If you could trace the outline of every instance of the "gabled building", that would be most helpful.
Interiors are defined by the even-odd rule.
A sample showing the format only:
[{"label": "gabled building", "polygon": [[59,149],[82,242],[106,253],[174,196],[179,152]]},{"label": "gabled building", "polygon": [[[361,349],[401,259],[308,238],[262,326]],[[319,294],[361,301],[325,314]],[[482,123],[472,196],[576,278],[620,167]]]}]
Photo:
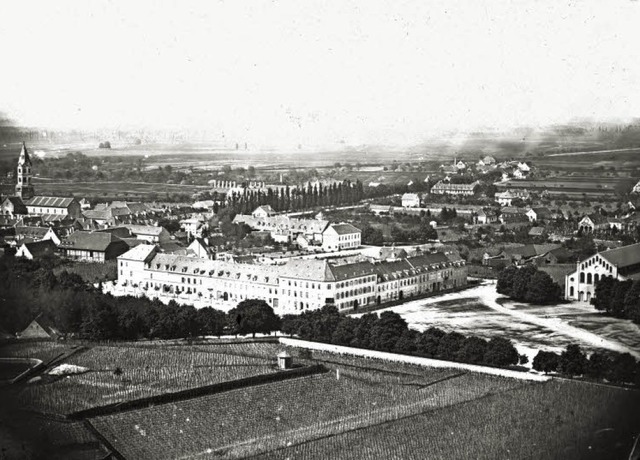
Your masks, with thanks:
[{"label": "gabled building", "polygon": [[587,233],[592,233],[598,231],[609,230],[609,223],[607,217],[601,214],[597,213],[593,213],[583,217],[578,224],[578,230]]},{"label": "gabled building", "polygon": [[5,198],[2,202],[0,209],[0,214],[6,216],[12,217],[13,218],[26,215],[28,214],[28,209],[24,204],[21,198],[17,196],[10,196]]},{"label": "gabled building", "polygon": [[70,197],[35,196],[34,196],[29,200],[25,202],[29,215],[45,215],[68,216],[72,218],[77,218],[82,216],[81,207],[77,199]]},{"label": "gabled building", "polygon": [[519,199],[525,201],[530,199],[530,193],[525,190],[505,190],[507,191],[495,193],[494,198],[497,203],[501,206],[512,206],[514,200]]},{"label": "gabled building", "polygon": [[209,259],[211,260],[215,259],[215,252],[213,248],[209,246],[208,242],[206,238],[195,238],[188,247],[187,249],[193,253],[196,257]]},{"label": "gabled building", "polygon": [[566,276],[565,289],[565,299],[570,300],[576,300],[582,302],[589,302],[595,293],[595,286],[603,277],[611,277],[619,280],[636,279],[640,273],[640,243],[629,245],[600,252],[577,263],[575,270]]},{"label": "gabled building", "polygon": [[58,338],[61,334],[50,322],[40,315],[35,319],[22,331],[17,334],[19,339],[53,339]]},{"label": "gabled building", "polygon": [[60,244],[61,241],[58,235],[54,229],[50,227],[24,226],[15,226],[15,239],[17,243],[28,242],[33,242],[47,240],[51,240],[56,246]]},{"label": "gabled building", "polygon": [[138,239],[146,241],[152,243],[161,243],[169,241],[171,237],[170,233],[163,227],[159,226],[137,225],[126,225],[125,227]]},{"label": "gabled building", "polygon": [[75,260],[94,262],[103,262],[115,259],[122,254],[128,251],[129,247],[126,242],[114,235],[108,232],[94,232],[78,231],[73,233],[61,242],[60,249],[64,257]]},{"label": "gabled building", "polygon": [[529,209],[528,209],[526,214],[530,222],[535,222],[552,219],[551,218],[552,213],[548,208],[544,207],[534,207]]},{"label": "gabled building", "polygon": [[275,210],[269,205],[262,205],[264,206],[260,206],[253,211],[252,216],[252,217],[257,218],[263,218],[270,217],[276,214]]},{"label": "gabled building", "polygon": [[358,248],[361,244],[361,230],[348,223],[342,223],[338,224],[330,224],[322,234],[322,248],[326,251],[339,251],[347,249],[353,249]]},{"label": "gabled building", "polygon": [[413,193],[406,193],[402,195],[402,206],[406,208],[415,208],[420,207],[420,198],[417,194]]},{"label": "gabled building", "polygon": [[502,208],[499,220],[503,224],[511,222],[527,222],[529,219],[527,215],[527,209],[515,207],[507,206]]},{"label": "gabled building", "polygon": [[475,218],[476,223],[485,225],[486,224],[490,224],[498,221],[497,213],[489,209],[485,210],[481,209],[481,210],[477,211]]},{"label": "gabled building", "polygon": [[438,181],[431,189],[430,193],[434,194],[447,195],[451,195],[474,196],[479,186],[479,182],[477,181],[469,184],[447,183],[443,181]]},{"label": "gabled building", "polygon": [[50,240],[43,240],[39,241],[22,243],[18,248],[15,255],[17,257],[22,257],[31,260],[56,255],[57,246]]}]

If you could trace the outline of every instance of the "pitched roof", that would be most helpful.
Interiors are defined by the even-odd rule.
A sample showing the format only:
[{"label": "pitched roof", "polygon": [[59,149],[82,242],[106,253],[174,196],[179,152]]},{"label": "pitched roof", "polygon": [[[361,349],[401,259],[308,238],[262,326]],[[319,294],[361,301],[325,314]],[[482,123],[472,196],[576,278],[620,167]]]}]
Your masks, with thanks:
[{"label": "pitched roof", "polygon": [[51,255],[55,254],[56,249],[56,245],[50,240],[41,240],[43,241],[38,241],[26,243],[22,243],[33,257],[41,257],[47,255]]},{"label": "pitched roof", "polygon": [[22,144],[22,148],[19,156],[18,165],[25,165],[30,166],[33,164],[32,163],[29,156],[28,151],[24,142]]},{"label": "pitched roof", "polygon": [[28,206],[51,207],[58,208],[66,208],[74,202],[76,198],[70,197],[63,197],[41,196],[35,196],[29,200],[25,204]]},{"label": "pitched roof", "polygon": [[132,225],[125,226],[134,234],[148,235],[159,236],[164,229],[164,227],[158,226],[133,225]]},{"label": "pitched roof", "polygon": [[68,248],[99,251],[106,251],[110,244],[116,242],[121,242],[121,239],[110,233],[102,232],[96,232],[76,231],[70,235],[61,243],[61,247]]},{"label": "pitched roof", "polygon": [[155,255],[158,251],[155,245],[145,244],[140,244],[119,256],[119,258],[123,259],[139,261],[145,261],[151,256]]},{"label": "pitched roof", "polygon": [[602,257],[612,264],[620,268],[622,268],[640,263],[640,243],[630,245],[612,249],[598,253],[598,255]]},{"label": "pitched roof", "polygon": [[16,226],[15,228],[16,236],[20,236],[24,238],[41,239],[52,229],[49,227],[45,227],[23,226]]},{"label": "pitched roof", "polygon": [[338,224],[331,224],[326,230],[333,229],[337,234],[342,235],[358,233],[361,233],[361,230],[352,225],[348,223],[342,223]]}]

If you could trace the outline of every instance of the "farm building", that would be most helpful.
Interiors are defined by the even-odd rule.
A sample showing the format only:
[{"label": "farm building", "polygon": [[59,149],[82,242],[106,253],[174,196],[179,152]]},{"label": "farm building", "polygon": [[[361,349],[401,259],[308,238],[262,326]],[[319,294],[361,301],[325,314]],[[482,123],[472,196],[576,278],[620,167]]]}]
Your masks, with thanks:
[{"label": "farm building", "polygon": [[18,338],[23,339],[50,339],[59,337],[62,334],[45,319],[41,316],[39,316],[31,322],[25,329],[17,334]]},{"label": "farm building", "polygon": [[595,284],[604,277],[609,276],[619,280],[635,279],[640,272],[640,243],[634,244],[600,252],[576,264],[574,271],[566,275],[565,299],[570,300],[577,300],[581,302],[589,302],[595,293]]}]

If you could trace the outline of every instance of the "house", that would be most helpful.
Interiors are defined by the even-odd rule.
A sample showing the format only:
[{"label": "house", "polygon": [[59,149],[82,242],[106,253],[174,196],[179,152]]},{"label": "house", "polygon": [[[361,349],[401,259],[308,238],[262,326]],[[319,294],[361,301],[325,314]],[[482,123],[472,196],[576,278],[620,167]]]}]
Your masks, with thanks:
[{"label": "house", "polygon": [[519,162],[517,166],[517,169],[522,172],[526,174],[530,172],[530,168],[526,162]]},{"label": "house", "polygon": [[214,261],[215,257],[215,252],[213,248],[209,246],[207,238],[195,238],[188,247],[187,249],[195,254],[196,257],[209,259]]},{"label": "house", "polygon": [[32,242],[46,240],[51,240],[56,246],[60,244],[61,240],[56,232],[52,227],[19,226],[15,226],[15,238],[16,242]]},{"label": "house", "polygon": [[186,233],[188,238],[198,238],[203,236],[203,232],[205,228],[205,224],[203,220],[198,218],[188,218],[180,221],[180,226]]},{"label": "house", "polygon": [[514,169],[511,174],[515,180],[516,179],[521,180],[526,178],[528,174],[520,169]]},{"label": "house", "polygon": [[565,287],[565,299],[570,300],[576,300],[582,302],[589,302],[595,293],[595,286],[603,277],[611,277],[618,280],[637,279],[640,269],[640,243],[620,247],[600,252],[577,263],[574,270],[566,276]]},{"label": "house", "polygon": [[79,202],[81,209],[81,211],[85,211],[91,209],[91,203],[86,198],[82,198]]},{"label": "house", "polygon": [[255,218],[263,218],[272,216],[276,214],[275,210],[269,205],[262,205],[264,206],[260,206],[253,211],[252,216]]},{"label": "house", "polygon": [[406,208],[415,208],[420,207],[420,198],[417,194],[413,193],[406,193],[402,195],[402,206]]},{"label": "house", "polygon": [[510,222],[526,222],[529,220],[527,215],[527,211],[525,208],[521,208],[515,207],[507,206],[502,208],[500,212],[501,212],[499,219],[502,224]]},{"label": "house", "polygon": [[461,172],[465,170],[467,166],[466,165],[462,160],[461,160],[456,163],[455,164],[455,168],[456,166],[457,170]]},{"label": "house", "polygon": [[480,165],[485,166],[494,165],[496,162],[495,158],[491,156],[486,156],[480,160],[479,163]]},{"label": "house", "polygon": [[494,211],[489,209],[485,210],[482,209],[477,212],[475,219],[477,224],[489,224],[497,222],[498,218],[496,213]]},{"label": "house", "polygon": [[530,199],[530,193],[526,190],[512,190],[510,189],[502,192],[495,193],[494,198],[497,203],[501,206],[512,206],[514,200],[519,199],[525,201]]},{"label": "house", "polygon": [[0,213],[1,215],[13,217],[27,215],[28,211],[21,198],[16,196],[10,196],[5,198],[2,202],[0,209]]},{"label": "house", "polygon": [[346,249],[354,249],[359,247],[361,243],[361,232],[359,229],[348,223],[342,223],[338,224],[332,224],[327,227],[322,234],[322,248],[326,251],[338,251]]},{"label": "house", "polygon": [[192,204],[192,208],[194,209],[201,210],[210,210],[214,208],[215,204],[216,203],[212,200],[204,200],[200,201],[197,201]]},{"label": "house", "polygon": [[73,233],[61,242],[60,248],[64,256],[70,259],[93,262],[102,262],[115,259],[120,255],[129,250],[129,246],[120,238],[108,232],[94,232],[78,231]]},{"label": "house", "polygon": [[534,237],[543,237],[543,236],[545,233],[545,228],[543,227],[533,227],[529,230],[528,234],[529,236]]},{"label": "house", "polygon": [[631,193],[640,193],[640,180],[639,182],[635,184],[631,191]]},{"label": "house", "polygon": [[607,217],[601,214],[597,213],[593,213],[583,217],[578,224],[578,230],[587,233],[592,233],[598,231],[608,230],[610,226]]},{"label": "house", "polygon": [[469,184],[465,184],[445,183],[442,179],[432,187],[430,193],[434,194],[447,195],[454,195],[473,196],[479,186],[479,182],[477,181]]},{"label": "house", "polygon": [[17,257],[23,257],[30,260],[36,259],[48,256],[55,256],[57,247],[53,241],[49,240],[41,240],[43,241],[28,242],[22,243],[18,248],[15,255]]},{"label": "house", "polygon": [[392,214],[393,210],[392,206],[386,205],[369,204],[369,210],[376,215],[387,215]]},{"label": "house", "polygon": [[526,213],[527,217],[528,217],[530,222],[536,222],[550,219],[552,214],[548,208],[544,207],[535,207],[529,209]]},{"label": "house", "polygon": [[126,225],[125,227],[138,239],[146,241],[152,243],[159,243],[169,241],[171,237],[170,233],[163,227],[159,226],[141,225]]},{"label": "house", "polygon": [[82,216],[82,212],[80,203],[76,198],[70,197],[35,196],[25,202],[29,215],[45,215],[68,216],[72,218],[77,218]]}]

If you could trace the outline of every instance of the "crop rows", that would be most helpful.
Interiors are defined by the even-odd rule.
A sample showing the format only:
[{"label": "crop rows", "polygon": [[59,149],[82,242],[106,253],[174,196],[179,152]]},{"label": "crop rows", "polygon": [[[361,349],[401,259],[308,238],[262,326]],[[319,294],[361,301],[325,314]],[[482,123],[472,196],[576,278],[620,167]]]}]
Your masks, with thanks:
[{"label": "crop rows", "polygon": [[24,406],[38,411],[50,413],[68,413],[99,406],[193,388],[268,373],[275,371],[275,358],[268,359],[218,353],[201,352],[189,349],[167,349],[136,347],[95,347],[86,352],[73,356],[65,362],[91,369],[87,373],[69,376],[52,382],[27,386],[20,394],[21,402]]},{"label": "crop rows", "polygon": [[45,363],[61,354],[70,348],[66,345],[48,341],[36,341],[32,342],[23,342],[6,344],[0,345],[0,357],[33,358],[42,360]]},{"label": "crop rows", "polygon": [[428,386],[434,379],[426,372],[424,376],[384,373],[357,369],[343,368],[338,380],[335,371],[325,374],[253,387],[206,397],[93,419],[91,423],[127,458],[173,458],[180,455],[222,458],[237,458],[273,449],[388,421],[434,408],[447,406],[522,385],[517,381],[481,375],[468,374]]},{"label": "crop rows", "polygon": [[459,458],[492,459],[498,458],[583,459],[626,458],[630,451],[640,418],[640,412],[629,409],[640,406],[640,394],[633,392],[563,381],[551,381],[541,384],[527,385],[462,404],[451,406],[371,427],[286,448],[255,457],[256,460],[272,460],[284,458],[379,459],[440,459]]}]

